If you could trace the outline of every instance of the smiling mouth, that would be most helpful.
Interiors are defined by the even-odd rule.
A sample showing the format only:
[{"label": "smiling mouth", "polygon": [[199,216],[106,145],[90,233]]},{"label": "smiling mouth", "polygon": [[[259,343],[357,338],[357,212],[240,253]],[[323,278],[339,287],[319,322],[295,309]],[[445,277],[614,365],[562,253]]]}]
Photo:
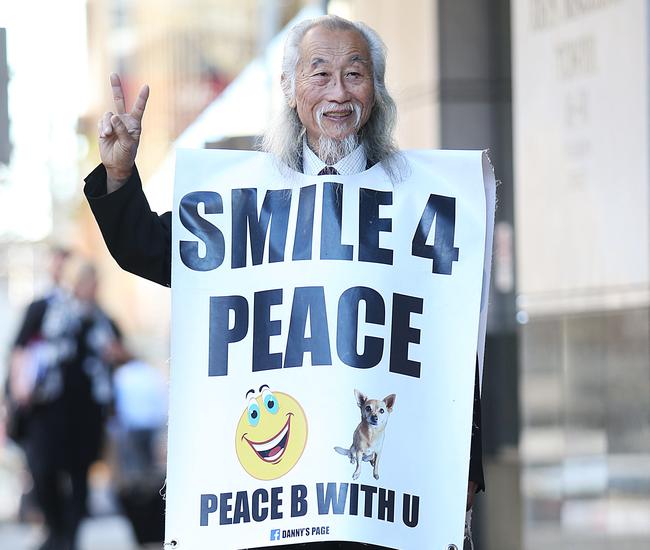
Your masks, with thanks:
[{"label": "smiling mouth", "polygon": [[350,110],[349,111],[341,112],[327,112],[322,115],[326,118],[337,120],[342,120],[352,115],[354,111]]},{"label": "smiling mouth", "polygon": [[282,429],[268,440],[260,442],[254,442],[247,438],[245,433],[242,437],[250,446],[260,459],[268,463],[276,464],[280,460],[285,452],[290,432],[290,424],[292,413],[288,413],[286,422]]}]

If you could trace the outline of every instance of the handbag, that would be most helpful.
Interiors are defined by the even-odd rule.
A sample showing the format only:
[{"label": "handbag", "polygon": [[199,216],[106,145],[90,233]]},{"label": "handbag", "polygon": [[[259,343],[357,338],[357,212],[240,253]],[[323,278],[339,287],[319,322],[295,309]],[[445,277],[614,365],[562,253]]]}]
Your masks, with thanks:
[{"label": "handbag", "polygon": [[18,443],[24,439],[27,434],[32,405],[50,402],[62,394],[62,376],[58,365],[52,359],[52,348],[46,341],[39,339],[34,339],[24,347],[15,349],[10,360],[7,393],[7,408],[6,431],[8,437]]}]

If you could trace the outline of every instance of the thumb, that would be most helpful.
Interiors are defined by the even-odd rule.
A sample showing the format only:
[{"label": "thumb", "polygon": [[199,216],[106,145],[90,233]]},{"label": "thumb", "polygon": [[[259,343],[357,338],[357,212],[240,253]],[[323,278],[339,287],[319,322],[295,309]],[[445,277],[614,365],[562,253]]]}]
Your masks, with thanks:
[{"label": "thumb", "polygon": [[119,140],[125,140],[123,139],[131,140],[132,138],[129,133],[127,128],[120,116],[114,114],[111,118],[111,123]]}]

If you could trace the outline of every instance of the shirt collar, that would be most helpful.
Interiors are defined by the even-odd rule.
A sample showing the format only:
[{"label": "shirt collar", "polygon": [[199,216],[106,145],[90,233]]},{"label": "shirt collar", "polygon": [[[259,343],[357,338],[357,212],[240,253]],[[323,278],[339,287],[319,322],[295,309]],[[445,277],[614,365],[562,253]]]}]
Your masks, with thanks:
[{"label": "shirt collar", "polygon": [[[367,160],[363,144],[360,144],[348,155],[332,166],[342,175],[352,175],[357,174],[366,170]],[[307,175],[317,175],[326,165],[308,146],[306,138],[303,138],[303,173]]]}]

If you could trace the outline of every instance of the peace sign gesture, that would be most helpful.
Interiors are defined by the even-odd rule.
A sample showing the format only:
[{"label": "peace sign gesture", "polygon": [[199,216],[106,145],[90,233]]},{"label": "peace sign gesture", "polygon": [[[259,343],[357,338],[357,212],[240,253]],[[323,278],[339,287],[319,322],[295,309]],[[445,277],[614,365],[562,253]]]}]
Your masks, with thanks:
[{"label": "peace sign gesture", "polygon": [[149,87],[145,84],[141,89],[131,111],[126,112],[124,95],[120,78],[116,73],[111,73],[110,80],[115,109],[116,113],[106,112],[98,123],[100,158],[107,171],[107,192],[111,192],[123,185],[132,173],[141,133],[141,124],[142,118],[149,94]]}]

